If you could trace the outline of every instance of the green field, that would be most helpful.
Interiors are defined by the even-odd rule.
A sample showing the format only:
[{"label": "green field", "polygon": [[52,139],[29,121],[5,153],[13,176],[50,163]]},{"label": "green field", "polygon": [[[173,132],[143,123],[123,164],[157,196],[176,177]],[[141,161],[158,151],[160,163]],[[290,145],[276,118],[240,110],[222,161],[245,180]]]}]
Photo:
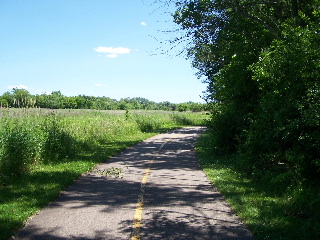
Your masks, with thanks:
[{"label": "green field", "polygon": [[204,125],[208,116],[204,113],[200,113],[160,111],[108,111],[86,110],[59,110],[37,109],[0,109],[0,116],[0,240],[7,239],[13,231],[21,227],[28,218],[45,206],[82,174],[92,169],[95,165],[104,161],[124,149],[149,137],[168,130],[190,125]]}]

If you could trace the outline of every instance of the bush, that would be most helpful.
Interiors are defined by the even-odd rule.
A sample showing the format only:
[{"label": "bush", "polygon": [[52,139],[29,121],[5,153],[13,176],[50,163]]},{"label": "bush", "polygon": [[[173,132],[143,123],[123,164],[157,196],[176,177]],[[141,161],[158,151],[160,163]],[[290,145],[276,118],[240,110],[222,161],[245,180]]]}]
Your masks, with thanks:
[{"label": "bush", "polygon": [[308,28],[293,27],[289,25],[285,29],[285,36],[283,40],[275,40],[267,51],[263,53],[259,61],[252,66],[254,74],[254,79],[259,86],[260,91],[260,100],[259,105],[255,111],[252,123],[249,129],[243,134],[244,144],[242,150],[246,155],[249,160],[249,165],[259,170],[279,168],[279,162],[282,169],[284,165],[287,171],[294,172],[300,176],[301,181],[307,179],[312,182],[320,180],[320,122],[319,117],[320,107],[319,103],[320,97],[319,78],[320,74],[319,55],[320,47],[319,27],[312,28],[312,25]]},{"label": "bush", "polygon": [[189,110],[190,108],[188,104],[186,103],[182,103],[180,104],[179,104],[177,108],[179,112],[184,112]]},{"label": "bush", "polygon": [[11,120],[12,121],[7,120],[2,122],[2,126],[1,130],[0,139],[1,144],[0,149],[0,172],[2,176],[10,177],[15,176],[19,176],[29,171],[31,165],[40,159],[41,139],[41,132],[38,131],[32,123],[28,122],[24,122],[20,123],[15,119]]},{"label": "bush", "polygon": [[177,125],[193,125],[193,121],[189,118],[188,119],[185,115],[171,114],[171,118],[174,120]]},{"label": "bush", "polygon": [[135,115],[134,119],[138,126],[141,132],[151,132],[155,130],[159,129],[164,125],[164,121],[163,123],[160,118],[153,116],[147,116],[139,115]]},{"label": "bush", "polygon": [[44,162],[55,162],[67,158],[73,157],[76,152],[76,142],[74,138],[65,130],[64,130],[59,121],[58,117],[53,115],[46,118],[44,122],[43,131],[44,129],[45,138],[43,148],[42,155]]}]

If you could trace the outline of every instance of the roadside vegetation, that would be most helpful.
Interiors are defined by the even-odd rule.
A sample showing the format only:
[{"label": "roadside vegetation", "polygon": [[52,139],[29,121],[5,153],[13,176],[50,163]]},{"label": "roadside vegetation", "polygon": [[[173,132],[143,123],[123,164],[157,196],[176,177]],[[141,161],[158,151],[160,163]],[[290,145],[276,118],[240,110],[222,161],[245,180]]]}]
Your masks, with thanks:
[{"label": "roadside vegetation", "polygon": [[0,240],[8,239],[14,230],[20,228],[26,219],[46,205],[58,196],[59,192],[68,186],[81,175],[120,151],[153,135],[172,129],[190,125],[203,125],[207,117],[205,113],[178,112],[164,111],[108,111],[86,110],[59,110],[37,109],[0,109],[0,128]]},{"label": "roadside vegetation", "polygon": [[279,176],[278,172],[269,171],[258,174],[253,174],[247,171],[249,167],[245,162],[240,155],[225,155],[213,154],[217,153],[212,142],[212,138],[209,132],[201,136],[197,144],[196,148],[200,161],[201,166],[209,179],[224,197],[231,207],[244,223],[253,233],[256,239],[261,240],[290,240],[303,239],[307,240],[316,239],[320,239],[320,201],[319,186],[296,182],[286,176]]},{"label": "roadside vegetation", "polygon": [[186,52],[199,74],[207,85],[206,98],[210,107],[211,116],[209,138],[208,157],[213,156],[204,167],[213,180],[235,206],[259,239],[320,239],[320,215],[316,206],[320,207],[320,53],[320,0],[284,0],[265,1],[251,0],[182,0],[180,1],[167,1],[176,3],[176,12],[172,15],[184,36],[172,41],[177,44],[186,43]]}]

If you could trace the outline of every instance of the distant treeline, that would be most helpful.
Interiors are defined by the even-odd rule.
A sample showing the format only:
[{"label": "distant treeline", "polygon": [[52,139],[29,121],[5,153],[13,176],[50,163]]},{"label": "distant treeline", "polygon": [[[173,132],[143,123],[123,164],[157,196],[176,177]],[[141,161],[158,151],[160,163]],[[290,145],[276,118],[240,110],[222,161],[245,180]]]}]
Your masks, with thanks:
[{"label": "distant treeline", "polygon": [[177,103],[171,103],[167,101],[157,103],[141,97],[127,98],[123,98],[119,100],[109,98],[104,96],[100,97],[81,95],[68,97],[63,95],[60,91],[55,91],[50,94],[31,95],[27,90],[15,88],[10,92],[6,92],[0,96],[0,107],[25,108],[33,108],[37,107],[55,109],[87,109],[110,110],[140,109],[151,110],[160,110],[185,111],[192,111],[197,112],[206,110],[206,104],[200,103],[190,102],[175,104]]}]

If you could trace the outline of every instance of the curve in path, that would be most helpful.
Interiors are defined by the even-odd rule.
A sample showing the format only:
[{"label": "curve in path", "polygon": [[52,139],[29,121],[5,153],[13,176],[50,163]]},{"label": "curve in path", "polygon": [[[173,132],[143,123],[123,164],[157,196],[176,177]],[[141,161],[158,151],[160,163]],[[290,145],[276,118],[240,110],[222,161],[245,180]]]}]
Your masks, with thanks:
[{"label": "curve in path", "polygon": [[91,172],[85,175],[63,192],[57,200],[53,202],[28,221],[27,225],[15,235],[13,239],[54,239],[132,239],[153,239],[200,239],[249,240],[254,239],[252,235],[230,209],[221,196],[210,183],[199,166],[194,149],[195,142],[199,135],[205,131],[205,127],[187,127],[155,136],[127,149],[120,154],[99,165]]}]

